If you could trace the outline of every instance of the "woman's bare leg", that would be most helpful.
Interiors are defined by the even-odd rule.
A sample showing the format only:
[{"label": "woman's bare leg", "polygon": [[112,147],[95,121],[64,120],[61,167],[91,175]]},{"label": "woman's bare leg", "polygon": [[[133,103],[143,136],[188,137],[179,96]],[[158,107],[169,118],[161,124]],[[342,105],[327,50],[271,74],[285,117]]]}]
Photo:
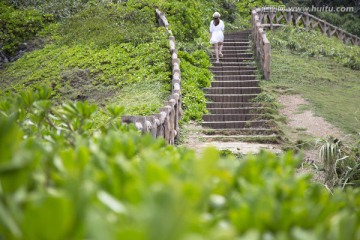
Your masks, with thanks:
[{"label": "woman's bare leg", "polygon": [[216,58],[216,62],[219,62],[219,48],[218,43],[215,43],[214,46],[215,54]]},{"label": "woman's bare leg", "polygon": [[223,43],[219,43],[219,54],[222,58],[223,54],[222,53]]}]

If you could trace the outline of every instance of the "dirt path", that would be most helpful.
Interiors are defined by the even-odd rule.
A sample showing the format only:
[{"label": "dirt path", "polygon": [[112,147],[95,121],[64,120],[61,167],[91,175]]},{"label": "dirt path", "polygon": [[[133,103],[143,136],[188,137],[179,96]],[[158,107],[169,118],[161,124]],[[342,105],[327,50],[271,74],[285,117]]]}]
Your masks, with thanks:
[{"label": "dirt path", "polygon": [[304,173],[311,173],[313,176],[313,181],[324,183],[325,176],[323,171],[321,171],[323,164],[318,155],[318,146],[314,146],[315,139],[320,138],[324,138],[330,135],[344,140],[345,135],[340,130],[329,123],[321,117],[315,116],[309,107],[309,102],[304,99],[301,95],[284,95],[277,99],[284,106],[279,112],[288,119],[287,125],[290,131],[287,131],[287,136],[291,142],[295,143],[305,136],[309,139],[314,139],[310,147],[304,149],[303,152],[304,156],[302,166],[297,171],[299,174]]},{"label": "dirt path", "polygon": [[316,116],[309,110],[301,110],[300,107],[308,106],[310,104],[300,95],[283,95],[277,100],[285,107],[279,112],[288,118],[288,125],[295,129],[303,129],[305,133],[306,133],[315,137],[325,137],[331,135],[339,138],[342,136],[344,136],[339,129],[333,126],[321,117]]}]

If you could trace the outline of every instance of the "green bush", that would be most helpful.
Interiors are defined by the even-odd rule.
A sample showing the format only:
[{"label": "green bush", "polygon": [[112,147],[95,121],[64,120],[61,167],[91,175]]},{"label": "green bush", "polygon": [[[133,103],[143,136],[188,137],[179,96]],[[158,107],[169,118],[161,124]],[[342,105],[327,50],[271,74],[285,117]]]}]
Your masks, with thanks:
[{"label": "green bush", "polygon": [[148,135],[142,136],[131,128],[119,125],[116,119],[123,109],[110,109],[112,116],[101,131],[88,132],[90,121],[97,107],[86,103],[68,103],[61,106],[54,106],[47,100],[52,92],[42,88],[35,93],[25,92],[0,102],[0,213],[0,237],[4,239],[143,239],[234,239],[238,237],[246,239],[359,239],[360,227],[359,205],[360,195],[359,189],[349,189],[344,192],[336,190],[331,194],[323,187],[309,181],[309,177],[295,175],[295,168],[300,162],[290,153],[279,156],[262,151],[258,156],[250,156],[240,160],[233,157],[219,158],[219,152],[209,148],[198,158],[193,151],[166,145],[163,140],[155,140]]},{"label": "green bush", "polygon": [[53,15],[43,15],[40,11],[31,9],[18,10],[13,7],[0,2],[0,52],[2,51],[8,58],[15,53],[23,42],[32,38],[43,28],[46,23],[53,21]]},{"label": "green bush", "polygon": [[16,9],[25,9],[29,8],[34,9],[43,13],[44,14],[49,14],[53,15],[56,19],[60,19],[69,17],[77,12],[83,8],[87,2],[95,4],[101,2],[97,0],[60,0],[62,1],[54,0],[4,0],[9,4],[13,5]]},{"label": "green bush", "polygon": [[119,4],[115,5],[87,5],[83,10],[66,20],[66,23],[61,25],[59,33],[61,44],[88,44],[92,43],[102,48],[106,47],[112,44],[115,45],[126,42],[130,42],[135,45],[147,42],[151,42],[156,35],[153,34],[156,29],[154,13],[154,9],[147,7],[141,9],[137,9],[129,7],[125,7]]},{"label": "green bush", "polygon": [[180,51],[178,55],[181,60],[182,93],[183,106],[185,113],[183,117],[183,121],[193,120],[198,121],[202,121],[202,116],[206,111],[206,99],[202,90],[202,88],[209,87],[211,80],[211,73],[209,70],[210,65],[210,61],[208,55],[203,51],[199,50],[190,54],[186,52]]}]

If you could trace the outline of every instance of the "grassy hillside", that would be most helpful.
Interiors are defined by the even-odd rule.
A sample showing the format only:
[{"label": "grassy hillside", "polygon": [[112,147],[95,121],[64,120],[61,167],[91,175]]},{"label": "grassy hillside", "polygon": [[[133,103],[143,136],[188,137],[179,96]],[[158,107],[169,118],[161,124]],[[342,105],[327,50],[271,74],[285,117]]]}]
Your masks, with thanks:
[{"label": "grassy hillside", "polygon": [[315,112],[343,130],[345,133],[349,133],[358,139],[358,135],[360,128],[360,111],[357,99],[360,99],[360,48],[355,46],[346,46],[336,39],[329,39],[317,32],[306,32],[299,29],[286,28],[281,30],[276,30],[268,33],[272,48],[272,57],[271,68],[272,72],[271,81],[262,82],[264,87],[280,94],[293,93],[300,93],[311,102]]},{"label": "grassy hillside", "polygon": [[[10,64],[4,69],[0,69],[0,76],[1,93],[16,92],[23,88],[35,88],[39,85],[48,85],[54,90],[52,98],[59,102],[66,100],[86,100],[104,106],[111,104],[121,104],[125,106],[125,113],[145,115],[154,112],[167,97],[169,90],[168,80],[170,75],[168,62],[167,37],[161,28],[155,28],[154,8],[157,7],[164,11],[170,23],[170,27],[177,40],[177,46],[182,57],[183,99],[185,114],[183,120],[201,120],[202,114],[206,112],[204,95],[200,88],[209,86],[211,77],[208,55],[210,51],[208,27],[213,11],[220,11],[227,26],[227,30],[249,27],[250,16],[247,11],[251,6],[274,3],[274,1],[263,0],[235,2],[231,0],[191,1],[174,1],[132,0],[122,3],[115,4],[92,0],[70,0],[61,3],[53,0],[39,1],[10,1],[15,7],[5,7],[6,16],[17,16],[31,8],[34,16],[45,16],[56,23],[49,25],[42,20],[40,25],[29,35],[18,35],[18,42],[24,41],[31,42],[31,37],[35,36],[35,46],[46,46],[42,49],[28,54],[18,62]],[[16,24],[10,29],[5,28],[5,31],[13,31],[28,26]],[[96,118],[100,120],[105,116],[98,114]],[[16,46],[12,46],[12,51],[16,51]],[[145,104],[139,104],[140,100],[144,100]],[[18,19],[17,23],[23,20]],[[10,21],[10,17],[5,20]]]},{"label": "grassy hillside", "polygon": [[[1,90],[2,94],[19,91],[25,89],[33,89],[43,85],[50,86],[54,92],[52,98],[60,102],[68,100],[87,100],[92,103],[96,103],[103,106],[113,102],[121,96],[126,99],[126,94],[137,85],[142,84],[144,91],[138,93],[136,99],[128,98],[129,104],[124,104],[126,113],[149,114],[162,106],[162,101],[168,97],[169,87],[170,70],[167,35],[163,28],[156,28],[153,9],[145,8],[139,10],[121,5],[89,5],[80,12],[63,22],[51,25],[37,36],[50,39],[46,45],[42,48],[26,54],[17,61],[10,64],[5,68],[1,70],[0,79]],[[130,101],[143,102],[147,102],[147,107],[135,106]]]}]

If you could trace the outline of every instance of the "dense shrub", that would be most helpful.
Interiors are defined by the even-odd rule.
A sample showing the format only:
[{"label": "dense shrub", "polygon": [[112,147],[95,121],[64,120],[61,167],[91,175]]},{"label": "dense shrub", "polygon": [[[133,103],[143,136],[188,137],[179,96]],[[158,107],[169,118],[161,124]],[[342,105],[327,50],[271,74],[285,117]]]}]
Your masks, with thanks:
[{"label": "dense shrub", "polygon": [[96,3],[101,2],[98,0],[60,0],[62,1],[54,0],[4,0],[9,4],[10,4],[18,9],[29,9],[29,8],[38,10],[44,14],[49,14],[53,15],[57,19],[65,18],[69,17],[77,12],[83,8],[87,2]]},{"label": "dense shrub", "polygon": [[190,54],[186,52],[180,51],[179,53],[179,57],[181,60],[182,80],[183,106],[185,113],[183,117],[183,121],[193,120],[200,121],[202,120],[202,116],[206,111],[206,99],[202,90],[204,88],[210,86],[211,78],[211,74],[209,70],[210,62],[207,54],[203,51],[198,50]]},{"label": "dense shrub", "polygon": [[43,28],[45,24],[52,21],[53,19],[52,15],[44,15],[37,10],[30,9],[22,10],[18,10],[13,7],[0,2],[0,52],[2,51],[8,58],[15,53],[23,42],[35,36],[37,32]]},{"label": "dense shrub", "polygon": [[322,186],[311,183],[306,176],[294,175],[298,160],[290,153],[279,156],[265,152],[239,160],[232,157],[220,158],[217,151],[208,148],[199,158],[190,150],[165,145],[164,141],[141,135],[132,129],[119,125],[116,118],[123,110],[119,108],[110,109],[112,116],[101,131],[89,132],[90,120],[97,107],[86,103],[70,103],[55,107],[47,100],[51,92],[46,89],[40,89],[37,93],[24,92],[9,99],[2,99],[0,105],[0,208],[1,212],[0,227],[0,238],[7,239],[125,239],[233,239],[240,237],[247,239],[359,239],[360,224],[359,210],[360,192],[355,190],[343,192],[336,190],[331,194]]},{"label": "dense shrub", "polygon": [[151,42],[156,35],[154,35],[156,28],[155,22],[154,9],[147,7],[140,9],[125,7],[122,5],[103,5],[99,4],[95,5],[89,4],[83,10],[66,20],[66,23],[61,25],[59,33],[61,44],[89,44],[93,43],[101,48],[109,46],[111,44],[115,45],[126,42],[130,42],[135,45],[140,43]]}]

